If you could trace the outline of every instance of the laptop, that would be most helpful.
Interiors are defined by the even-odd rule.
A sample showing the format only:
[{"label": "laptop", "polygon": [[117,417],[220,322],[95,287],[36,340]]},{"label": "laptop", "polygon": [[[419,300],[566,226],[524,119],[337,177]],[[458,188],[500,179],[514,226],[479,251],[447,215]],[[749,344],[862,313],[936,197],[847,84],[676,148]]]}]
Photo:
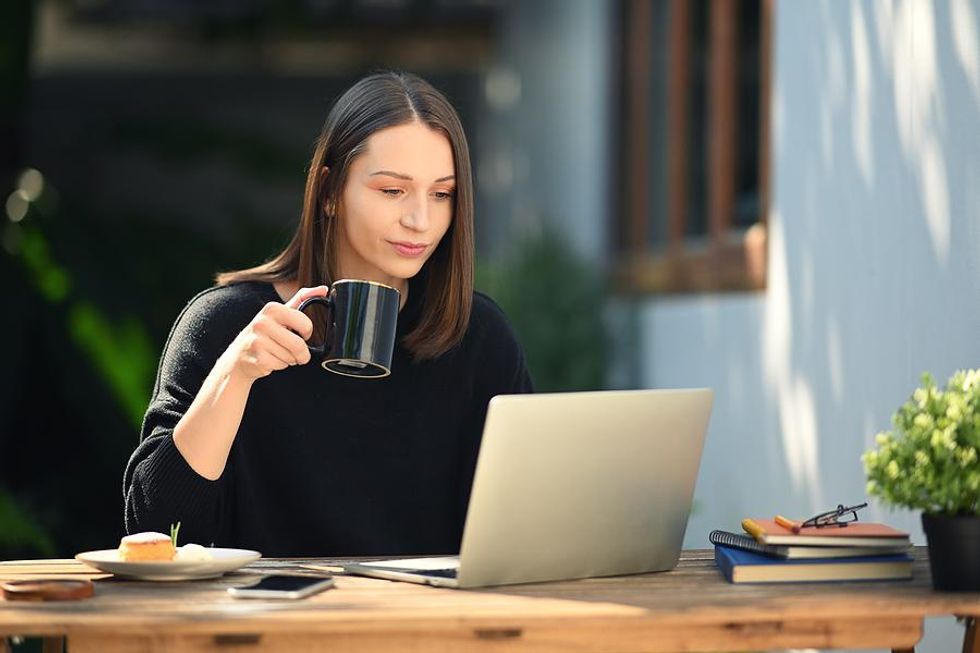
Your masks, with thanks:
[{"label": "laptop", "polygon": [[678,560],[690,511],[713,397],[711,389],[578,392],[495,396],[489,403],[459,556],[398,559],[347,564],[344,569],[350,573],[444,587],[466,588],[671,570]]}]

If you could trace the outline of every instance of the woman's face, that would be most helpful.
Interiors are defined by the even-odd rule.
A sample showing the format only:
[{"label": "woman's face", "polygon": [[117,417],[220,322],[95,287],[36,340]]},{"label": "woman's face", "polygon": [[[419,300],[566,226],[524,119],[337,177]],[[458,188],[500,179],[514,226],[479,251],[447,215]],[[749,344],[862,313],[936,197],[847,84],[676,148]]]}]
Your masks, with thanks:
[{"label": "woman's face", "polygon": [[357,278],[377,281],[406,291],[407,279],[416,275],[434,251],[450,226],[454,211],[455,171],[452,149],[448,137],[418,121],[381,130],[368,137],[365,150],[352,161],[340,202],[337,252],[339,271],[342,278]]}]

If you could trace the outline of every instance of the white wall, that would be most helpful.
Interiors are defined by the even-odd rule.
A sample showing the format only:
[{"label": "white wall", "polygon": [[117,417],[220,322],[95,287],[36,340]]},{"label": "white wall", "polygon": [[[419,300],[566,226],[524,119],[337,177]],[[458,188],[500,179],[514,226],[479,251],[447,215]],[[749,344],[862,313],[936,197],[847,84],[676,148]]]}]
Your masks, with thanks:
[{"label": "white wall", "polygon": [[[741,516],[782,513],[801,518],[843,502],[864,500],[865,481],[859,457],[928,370],[943,382],[955,369],[980,366],[980,0],[872,2],[781,2],[776,5],[772,171],[768,289],[758,294],[646,300],[640,311],[642,350],[641,381],[647,387],[710,386],[718,393],[685,546],[707,546],[706,534],[715,527],[737,528]],[[922,651],[958,650],[959,628],[930,626]],[[874,503],[870,514],[910,530],[916,543],[924,543],[917,514],[887,511]]]}]

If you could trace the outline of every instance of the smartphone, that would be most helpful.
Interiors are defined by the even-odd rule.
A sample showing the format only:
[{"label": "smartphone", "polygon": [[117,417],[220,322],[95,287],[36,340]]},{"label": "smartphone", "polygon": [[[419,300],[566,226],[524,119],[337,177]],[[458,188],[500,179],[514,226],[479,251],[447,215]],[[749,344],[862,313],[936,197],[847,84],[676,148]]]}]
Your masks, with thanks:
[{"label": "smartphone", "polygon": [[274,574],[264,577],[251,585],[228,588],[227,592],[233,597],[237,598],[290,599],[301,599],[334,586],[334,581],[332,577],[321,577]]}]

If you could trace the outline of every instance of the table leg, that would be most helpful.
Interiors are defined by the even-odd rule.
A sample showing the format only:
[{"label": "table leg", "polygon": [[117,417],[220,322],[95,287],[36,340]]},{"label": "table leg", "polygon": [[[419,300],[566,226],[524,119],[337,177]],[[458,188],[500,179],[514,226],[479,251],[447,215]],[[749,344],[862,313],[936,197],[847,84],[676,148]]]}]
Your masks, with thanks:
[{"label": "table leg", "polygon": [[966,630],[964,636],[963,653],[980,653],[980,633],[978,633],[978,620],[974,617],[970,617],[965,619]]},{"label": "table leg", "polygon": [[904,649],[892,649],[892,653],[915,653],[915,651],[914,647],[912,648]]}]

